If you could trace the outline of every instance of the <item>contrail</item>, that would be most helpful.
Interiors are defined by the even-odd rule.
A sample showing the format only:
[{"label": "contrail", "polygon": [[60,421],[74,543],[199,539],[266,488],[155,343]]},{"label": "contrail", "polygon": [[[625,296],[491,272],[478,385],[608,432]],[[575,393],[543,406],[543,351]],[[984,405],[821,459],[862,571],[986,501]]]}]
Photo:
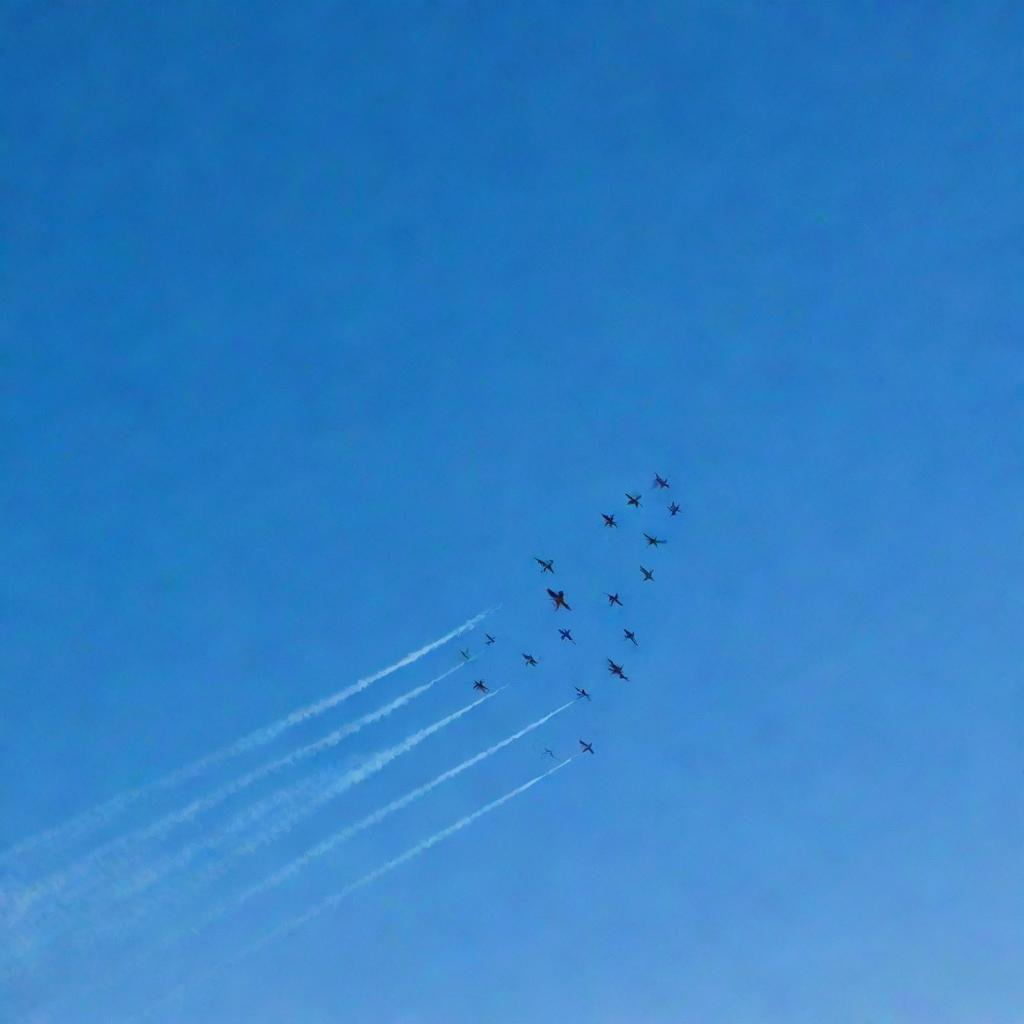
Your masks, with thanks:
[{"label": "contrail", "polygon": [[454,778],[538,728],[577,702],[572,700],[482,751],[440,774],[430,781],[414,789],[318,843],[261,882],[245,890],[232,901],[213,909],[188,931],[194,934],[251,899],[277,887],[306,868],[312,861],[325,855],[363,831],[378,824],[391,815],[426,795],[437,787]]},{"label": "contrail", "polygon": [[570,763],[574,758],[570,757],[512,790],[480,807],[475,811],[444,828],[346,886],[306,911],[263,935],[217,966],[181,984],[171,993],[132,1018],[131,1022],[145,1019],[162,1006],[186,993],[188,988],[214,977],[221,970],[243,960],[271,943],[292,933],[340,904],[352,894],[420,855],[531,788]]},{"label": "contrail", "polygon": [[219,749],[152,782],[124,792],[52,828],[25,840],[0,855],[1,867],[44,845],[77,840],[104,826],[145,795],[177,786],[199,775],[222,762],[268,743],[285,731],[328,710],[385,677],[414,662],[475,627],[496,609],[492,607],[468,620],[443,636],[406,655],[398,661],[320,700],[298,709],[270,724],[254,731]]},{"label": "contrail", "polygon": [[[86,878],[98,868],[99,876],[93,879],[93,885],[102,884],[112,871],[123,874],[125,867],[118,859],[118,853],[133,849],[139,844],[159,839],[174,828],[184,824],[252,785],[272,775],[333,747],[370,724],[377,722],[426,692],[443,679],[462,668],[464,662],[460,662],[426,683],[411,690],[388,703],[340,727],[324,737],[254,769],[223,785],[206,796],[198,798],[143,828],[110,841],[67,869],[44,880],[16,897],[17,912],[23,913],[41,898],[54,895],[76,879]],[[143,891],[172,869],[175,858],[166,859],[113,889],[114,898],[126,898]]]},{"label": "contrail", "polygon": [[311,815],[320,807],[380,771],[397,758],[409,752],[430,736],[449,725],[484,702],[498,695],[505,687],[501,687],[480,697],[447,716],[414,733],[399,743],[371,755],[357,767],[345,772],[308,800],[301,803],[265,829],[231,851],[202,875],[202,881],[218,877],[224,874],[228,864],[236,858],[250,854],[291,831],[297,824]]}]

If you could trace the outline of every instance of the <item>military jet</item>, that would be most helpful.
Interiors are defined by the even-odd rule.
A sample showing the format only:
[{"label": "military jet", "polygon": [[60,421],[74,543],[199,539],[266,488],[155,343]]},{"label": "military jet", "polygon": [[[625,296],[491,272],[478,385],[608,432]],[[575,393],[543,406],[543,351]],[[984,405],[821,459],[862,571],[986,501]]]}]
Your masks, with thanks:
[{"label": "military jet", "polygon": [[583,688],[575,687],[577,699],[584,699],[591,700],[591,695]]},{"label": "military jet", "polygon": [[640,565],[641,571],[643,575],[643,581],[654,581],[653,570],[649,570]]},{"label": "military jet", "polygon": [[546,560],[539,558],[535,558],[535,560],[541,567],[541,573],[545,572],[554,573],[553,564],[553,560]]},{"label": "military jet", "polygon": [[633,642],[634,646],[639,646],[634,632],[628,629],[624,629],[624,639]]},{"label": "military jet", "polygon": [[655,537],[644,532],[644,536],[647,540],[649,546],[657,547],[658,546],[666,543],[666,540]]},{"label": "military jet", "polygon": [[559,628],[559,633],[562,640],[572,642],[574,645],[576,642],[572,636],[570,629],[563,629]]},{"label": "military jet", "polygon": [[489,692],[489,688],[483,680],[476,680],[473,685],[473,689],[485,693]]},{"label": "military jet", "polygon": [[656,488],[668,489],[670,485],[667,479],[663,478],[656,474],[655,475],[653,486]]},{"label": "military jet", "polygon": [[526,666],[537,666],[538,662],[531,654],[522,653]]},{"label": "military jet", "polygon": [[471,660],[471,656],[468,649],[462,649],[459,653],[466,661]]},{"label": "military jet", "polygon": [[640,495],[632,495],[626,492],[626,496],[628,501],[628,505],[632,506],[638,509],[641,507]]},{"label": "military jet", "polygon": [[625,681],[630,681],[623,671],[623,666],[617,664],[609,658],[607,659],[610,673],[619,677]]},{"label": "military jet", "polygon": [[580,738],[579,743],[581,748],[580,753],[588,752],[589,753],[594,754],[592,743],[585,742]]},{"label": "military jet", "polygon": [[676,516],[681,510],[680,506],[674,502],[670,504],[668,511],[669,510],[671,516]]},{"label": "military jet", "polygon": [[490,635],[485,633],[486,641],[486,645],[490,645],[495,644],[496,638]]},{"label": "military jet", "polygon": [[571,611],[571,607],[567,603],[564,597],[564,590],[557,591],[557,592],[549,588],[546,591],[553,601],[555,609],[564,608],[568,611]]},{"label": "military jet", "polygon": [[617,522],[616,522],[614,514],[602,514],[603,519],[605,527],[617,527]]},{"label": "military jet", "polygon": [[557,759],[555,754],[550,748],[546,748],[543,752],[542,756],[546,757],[550,757],[552,759]]},{"label": "military jet", "polygon": [[614,594],[606,593],[609,602],[609,606],[617,605],[622,606],[622,603],[617,593]]}]

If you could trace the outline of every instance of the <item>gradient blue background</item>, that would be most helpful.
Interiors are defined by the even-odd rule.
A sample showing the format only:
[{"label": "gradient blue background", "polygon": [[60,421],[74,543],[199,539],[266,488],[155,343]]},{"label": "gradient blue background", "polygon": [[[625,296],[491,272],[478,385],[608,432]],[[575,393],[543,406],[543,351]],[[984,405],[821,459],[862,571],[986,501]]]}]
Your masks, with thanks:
[{"label": "gradient blue background", "polygon": [[[382,666],[498,600],[490,679],[521,684],[365,786],[287,845],[290,852],[555,706],[577,679],[598,697],[323,863],[260,911],[270,925],[535,772],[538,748],[589,734],[599,752],[353,899],[341,910],[204,986],[158,1021],[449,1024],[589,1021],[593,1023],[1015,1022],[1024,1003],[1021,702],[1024,467],[1021,6],[1008,3],[395,3],[8,3],[2,5],[3,215],[0,593],[0,845],[7,845]],[[654,590],[637,589],[638,533],[602,531],[599,519],[660,471],[686,512],[670,524],[659,504],[642,515],[669,535]],[[357,745],[371,750],[460,705],[472,679],[463,671]],[[606,679],[600,659],[623,650],[599,593],[620,585],[642,640],[628,689]],[[578,650],[560,650],[532,556],[555,556],[577,615]],[[251,924],[236,920],[165,965],[173,979],[243,943]],[[456,644],[349,706],[365,711],[450,664]],[[116,1021],[115,1003],[84,1003],[59,1019]],[[527,684],[515,655],[533,648],[546,662]],[[80,953],[68,976],[109,969]],[[141,977],[131,999],[159,993],[161,978]]]}]

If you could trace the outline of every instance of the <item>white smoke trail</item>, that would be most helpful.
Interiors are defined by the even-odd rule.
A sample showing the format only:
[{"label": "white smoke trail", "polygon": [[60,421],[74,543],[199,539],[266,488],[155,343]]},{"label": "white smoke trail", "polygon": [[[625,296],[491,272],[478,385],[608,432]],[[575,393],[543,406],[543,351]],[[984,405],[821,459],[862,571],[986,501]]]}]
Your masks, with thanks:
[{"label": "white smoke trail", "polygon": [[174,787],[194,778],[220,763],[270,742],[285,731],[332,708],[387,676],[414,662],[475,627],[496,609],[491,608],[473,617],[441,637],[406,655],[398,661],[327,697],[298,709],[270,724],[254,731],[219,749],[152,782],[122,793],[52,828],[20,842],[0,855],[0,868],[43,846],[76,841],[103,827],[144,796]]},{"label": "white smoke trail", "polygon": [[370,884],[472,824],[479,819],[520,795],[569,764],[574,758],[570,757],[512,790],[480,807],[475,811],[430,836],[331,895],[308,910],[266,933],[220,964],[177,986],[173,992],[148,1007],[125,1024],[129,1024],[146,1019],[162,1006],[181,997],[191,988],[215,976],[222,970],[254,954],[271,943],[290,934],[339,905],[352,894]]},{"label": "white smoke trail", "polygon": [[545,724],[556,716],[574,705],[573,699],[507,737],[440,774],[430,781],[410,791],[318,843],[261,882],[245,890],[229,903],[222,904],[208,913],[188,931],[195,934],[229,912],[237,909],[252,899],[279,886],[305,869],[308,865],[367,829],[380,823],[393,814],[426,795],[439,786],[454,778]]},{"label": "white smoke trail", "polygon": [[202,881],[222,876],[233,860],[252,853],[290,832],[296,825],[310,816],[319,808],[380,771],[397,758],[411,751],[430,736],[451,724],[484,702],[498,695],[507,687],[501,687],[480,697],[449,715],[414,733],[399,743],[371,755],[360,765],[345,772],[309,799],[300,803],[292,810],[234,849],[201,876]]},{"label": "white smoke trail", "polygon": [[[405,705],[463,666],[461,661],[432,680],[402,695],[385,705],[342,726],[326,736],[252,770],[146,826],[108,842],[65,870],[52,875],[18,894],[13,900],[15,921],[40,899],[53,896],[77,880],[83,880],[87,891],[106,884],[126,871],[124,854],[131,855],[140,844],[158,840],[173,829],[186,823],[259,781],[335,746],[343,740]],[[144,890],[170,870],[165,864],[174,862],[173,858],[145,870],[114,889],[114,897],[123,898]]]}]

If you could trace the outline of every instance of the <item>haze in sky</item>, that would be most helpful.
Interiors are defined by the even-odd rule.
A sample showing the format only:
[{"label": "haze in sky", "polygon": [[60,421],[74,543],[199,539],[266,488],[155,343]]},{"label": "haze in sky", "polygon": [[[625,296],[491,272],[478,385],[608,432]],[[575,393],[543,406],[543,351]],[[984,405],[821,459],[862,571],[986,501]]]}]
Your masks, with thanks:
[{"label": "haze in sky", "polygon": [[[381,670],[493,607],[481,625],[175,791],[150,791],[90,839],[43,847],[0,871],[0,921],[12,921],[28,890],[94,849],[392,702],[476,658],[335,744],[251,782],[144,854],[106,847],[32,928],[4,928],[0,1002],[6,1019],[115,1024],[150,1006],[153,1024],[628,1022],[1004,1024],[1024,1006],[1022,734],[1024,451],[1021,60],[1024,12],[1014,4],[515,3],[7,3],[0,5],[3,227],[0,346],[0,851],[157,779]],[[315,857],[294,874],[192,933],[193,925],[310,850],[572,700],[577,685],[593,694]],[[581,736],[595,748],[406,860],[402,855],[576,754]],[[213,835],[249,840],[291,821],[221,872]],[[554,610],[535,558],[552,558],[572,611]],[[487,697],[370,772],[371,759]],[[195,857],[127,895],[187,842]],[[287,924],[343,890],[346,897],[290,931]],[[313,804],[323,786],[359,776],[332,800]],[[605,658],[624,663],[629,683],[610,676]],[[649,552],[642,529],[669,541]]]}]

